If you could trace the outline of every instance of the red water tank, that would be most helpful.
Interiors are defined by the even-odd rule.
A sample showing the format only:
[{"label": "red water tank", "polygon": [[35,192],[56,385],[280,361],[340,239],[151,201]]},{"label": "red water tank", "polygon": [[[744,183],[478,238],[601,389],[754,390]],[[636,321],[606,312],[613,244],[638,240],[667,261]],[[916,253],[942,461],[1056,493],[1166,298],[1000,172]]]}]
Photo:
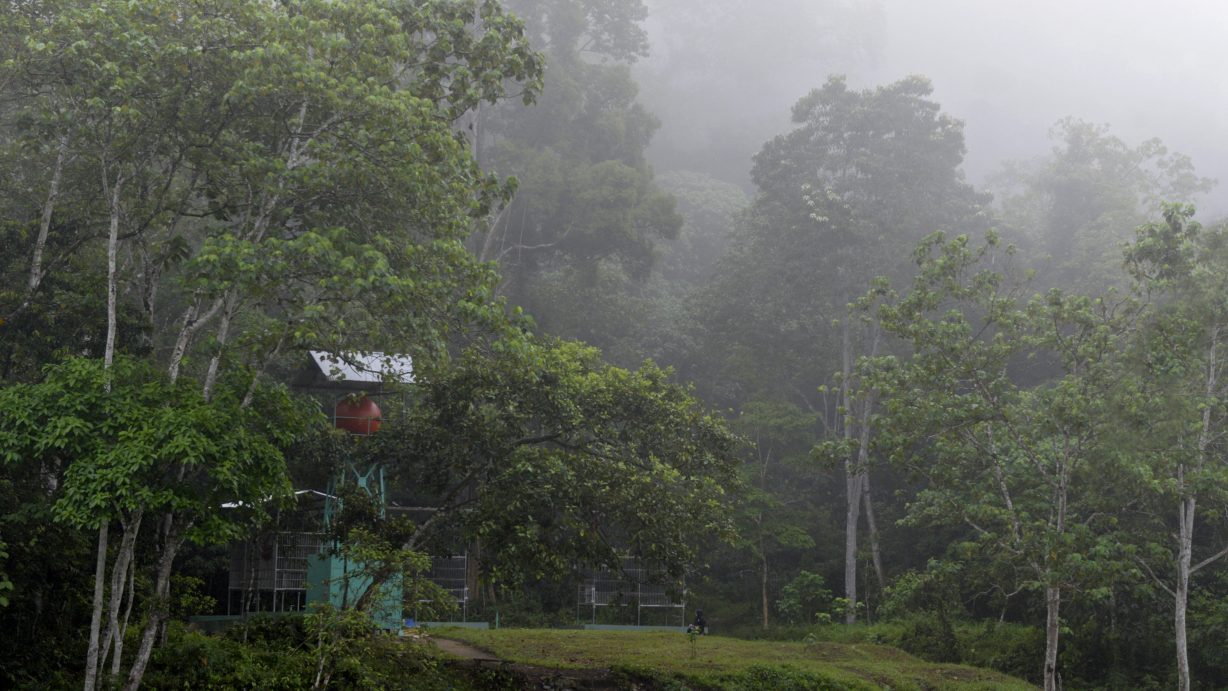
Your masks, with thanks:
[{"label": "red water tank", "polygon": [[365,435],[372,434],[378,431],[382,422],[380,409],[373,399],[366,397],[354,399],[344,399],[336,405],[334,419],[335,426],[354,434]]}]

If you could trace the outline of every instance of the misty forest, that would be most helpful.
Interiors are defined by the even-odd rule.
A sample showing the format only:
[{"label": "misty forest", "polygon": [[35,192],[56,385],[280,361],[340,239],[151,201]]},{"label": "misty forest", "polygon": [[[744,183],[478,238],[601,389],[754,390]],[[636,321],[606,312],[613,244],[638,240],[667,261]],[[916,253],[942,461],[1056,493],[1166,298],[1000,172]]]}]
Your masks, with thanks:
[{"label": "misty forest", "polygon": [[1218,2],[791,0],[13,0],[0,9],[0,680],[2,688],[829,689],[1228,689],[1228,219],[1228,85],[1222,80],[1228,13]]}]

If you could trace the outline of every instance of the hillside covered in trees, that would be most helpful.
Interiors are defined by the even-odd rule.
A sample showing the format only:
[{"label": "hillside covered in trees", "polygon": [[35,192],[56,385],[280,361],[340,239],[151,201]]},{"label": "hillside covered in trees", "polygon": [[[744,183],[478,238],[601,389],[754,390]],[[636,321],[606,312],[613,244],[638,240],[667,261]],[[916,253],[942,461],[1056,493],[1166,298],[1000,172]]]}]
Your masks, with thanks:
[{"label": "hillside covered in trees", "polygon": [[[432,661],[370,632],[411,619],[544,627],[686,623],[701,608],[712,632],[815,650],[832,642],[890,644],[930,662],[982,666],[1049,688],[1220,688],[1228,677],[1228,372],[1228,224],[1216,218],[1219,188],[1194,161],[1220,160],[1216,142],[1183,153],[1072,106],[1033,131],[991,119],[993,89],[958,114],[944,106],[941,77],[917,75],[892,27],[910,11],[891,0],[665,2],[661,0],[100,0],[29,0],[0,9],[0,480],[0,684],[7,688],[396,687],[411,668],[424,688],[451,688]],[[257,571],[309,537],[291,586]],[[222,620],[233,625],[222,637],[197,632]],[[998,148],[974,146],[993,125]],[[624,584],[601,601],[601,579]]]}]

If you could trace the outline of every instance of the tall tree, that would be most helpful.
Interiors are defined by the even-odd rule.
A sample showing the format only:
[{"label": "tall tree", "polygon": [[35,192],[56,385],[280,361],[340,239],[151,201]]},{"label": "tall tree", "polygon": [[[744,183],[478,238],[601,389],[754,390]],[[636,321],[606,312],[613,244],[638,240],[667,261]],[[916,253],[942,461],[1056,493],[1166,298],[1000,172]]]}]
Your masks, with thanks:
[{"label": "tall tree", "polygon": [[673,200],[656,185],[644,152],[659,123],[637,102],[637,88],[628,64],[647,52],[642,23],[645,12],[643,3],[605,0],[551,0],[547,2],[510,2],[511,10],[525,15],[528,30],[548,58],[547,84],[533,107],[502,106],[484,111],[475,136],[484,168],[518,176],[517,194],[486,233],[471,240],[481,259],[498,261],[505,280],[502,292],[533,315],[544,330],[563,337],[580,338],[603,348],[614,345],[627,321],[619,318],[625,297],[638,294],[655,260],[658,241],[676,237],[682,222],[674,210]]},{"label": "tall tree", "polygon": [[[5,178],[37,180],[10,226],[31,245],[24,289],[4,293],[0,334],[7,342],[19,316],[51,290],[73,285],[56,277],[80,264],[105,277],[104,363],[124,351],[146,355],[174,386],[182,379],[196,383],[206,404],[241,373],[248,384],[235,403],[243,410],[258,401],[260,374],[283,350],[305,345],[413,350],[420,356],[440,355],[460,326],[481,321],[497,326],[502,309],[490,301],[494,274],[474,262],[462,244],[473,220],[506,194],[498,180],[480,173],[451,123],[479,102],[497,99],[509,79],[526,83],[526,98],[533,95],[541,67],[519,24],[491,0],[473,0],[424,6],[416,2],[293,2],[274,5],[223,0],[187,5],[171,0],[149,3],[32,2],[10,8],[1,18],[0,86],[18,98],[6,103],[2,128],[6,148],[25,152]],[[132,504],[94,514],[99,540],[94,612],[101,613],[108,550],[106,532],[113,518],[121,522],[124,546],[112,564],[112,584],[123,584],[129,543],[151,524],[158,560],[146,623],[126,686],[138,685],[163,622],[172,564],[180,547],[207,518],[193,512],[202,506],[152,500],[162,489],[216,482],[188,455],[150,457],[163,468],[148,475],[161,484]],[[101,614],[95,614],[86,668],[87,691],[97,675]],[[120,316],[139,313],[138,338],[121,341]],[[32,176],[40,156],[49,176]],[[73,473],[95,464],[88,454]],[[112,635],[118,661],[123,636]],[[122,592],[110,591],[112,613]]]},{"label": "tall tree", "polygon": [[[768,142],[756,157],[752,174],[759,192],[702,303],[709,341],[724,345],[718,368],[733,371],[742,389],[733,394],[743,400],[786,392],[796,403],[820,414],[828,434],[844,439],[846,520],[845,588],[850,622],[856,617],[858,533],[866,487],[874,394],[860,387],[853,366],[859,354],[871,354],[880,342],[875,325],[848,308],[878,274],[903,275],[909,270],[896,248],[914,244],[934,229],[967,230],[976,223],[984,200],[965,183],[959,168],[964,152],[962,126],[930,99],[930,82],[917,76],[863,92],[851,89],[837,76],[799,101],[793,109],[795,129]],[[832,378],[832,362],[839,362],[839,402],[824,407],[816,390]]]},{"label": "tall tree", "polygon": [[[797,482],[782,482],[780,476],[797,475],[787,470],[801,465],[807,459],[810,434],[814,426],[814,415],[788,403],[752,402],[745,407],[735,421],[735,427],[748,439],[750,456],[742,470],[750,491],[740,513],[743,540],[759,563],[759,601],[762,627],[766,630],[770,625],[771,583],[779,566],[773,561],[782,552],[814,549],[815,544],[799,511],[792,506],[802,498],[796,495],[805,488]],[[802,613],[802,622],[806,624],[814,612]]]},{"label": "tall tree", "polygon": [[[1001,272],[1008,259],[992,233],[983,246],[973,248],[965,235],[950,240],[936,233],[919,246],[916,256],[920,270],[909,293],[879,310],[884,328],[910,345],[912,356],[903,366],[889,356],[870,365],[886,398],[887,442],[898,460],[920,466],[928,484],[911,505],[912,517],[967,525],[989,552],[1031,574],[1030,586],[1043,593],[1046,613],[1043,677],[1046,690],[1060,688],[1058,658],[1063,597],[1089,582],[1101,561],[1084,556],[1109,554],[1113,548],[1109,516],[1090,489],[1100,478],[1119,471],[1120,458],[1109,451],[1115,436],[1112,396],[1123,377],[1125,338],[1138,314],[1132,301],[1070,295],[1055,291],[1029,298]],[[1036,381],[1021,371],[1021,363],[1046,362],[1050,375]]]},{"label": "tall tree", "polygon": [[[1205,231],[1193,218],[1193,206],[1171,204],[1164,209],[1164,220],[1141,226],[1126,253],[1127,266],[1140,291],[1151,299],[1155,307],[1136,343],[1139,377],[1135,386],[1126,389],[1122,408],[1128,413],[1122,427],[1139,432],[1130,436],[1133,450],[1140,454],[1145,496],[1152,497],[1160,506],[1165,518],[1141,535],[1170,536],[1138,560],[1172,598],[1179,689],[1191,689],[1187,615],[1193,576],[1228,554],[1228,546],[1214,545],[1208,548],[1197,529],[1204,523],[1217,521],[1228,501],[1228,471],[1220,461],[1228,403],[1228,382],[1224,382],[1224,369],[1228,364],[1228,308],[1223,301],[1228,288],[1228,234],[1223,227]],[[1161,579],[1149,562],[1159,552],[1169,574]]]},{"label": "tall tree", "polygon": [[1132,230],[1161,212],[1161,202],[1191,202],[1211,188],[1215,182],[1198,176],[1188,155],[1170,151],[1159,139],[1150,139],[1133,146],[1112,133],[1107,125],[1095,124],[1068,117],[1056,123],[1049,133],[1054,145],[1050,154],[1033,160],[1008,163],[992,180],[1005,233],[1027,253],[1046,258],[1037,278],[1045,286],[1090,291],[1112,285],[1124,287],[1118,250],[1120,243],[1130,241]]},{"label": "tall tree", "polygon": [[[686,387],[671,382],[669,372],[649,363],[632,371],[604,364],[595,349],[578,343],[519,339],[498,342],[492,350],[471,349],[454,361],[416,373],[416,393],[402,415],[366,442],[361,452],[381,461],[397,486],[432,501],[432,516],[405,534],[401,549],[428,552],[478,540],[499,547],[482,565],[488,582],[504,587],[573,573],[580,565],[619,569],[627,552],[660,569],[661,575],[681,579],[696,557],[695,549],[702,536],[729,538],[733,525],[726,501],[737,490],[736,461],[737,440],[720,416],[705,409]],[[376,587],[396,573],[396,564],[388,561],[372,573]],[[369,606],[374,588],[357,599],[357,607]]]}]

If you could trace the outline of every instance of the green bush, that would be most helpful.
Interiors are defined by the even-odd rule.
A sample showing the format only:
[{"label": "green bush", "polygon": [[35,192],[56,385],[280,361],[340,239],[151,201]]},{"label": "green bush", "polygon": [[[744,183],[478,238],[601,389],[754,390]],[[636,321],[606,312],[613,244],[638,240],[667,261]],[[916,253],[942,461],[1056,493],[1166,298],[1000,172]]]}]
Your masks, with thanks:
[{"label": "green bush", "polygon": [[777,610],[785,621],[791,624],[816,624],[825,617],[829,618],[832,604],[832,595],[821,575],[803,570],[781,589],[780,596],[776,603]]},{"label": "green bush", "polygon": [[311,658],[305,651],[288,648],[273,650],[248,645],[228,637],[215,637],[172,625],[167,643],[155,651],[143,683],[146,688],[181,689],[267,689],[271,691],[309,688],[313,680],[310,676],[314,668]]},{"label": "green bush", "polygon": [[305,624],[305,615],[296,613],[279,615],[255,615],[228,628],[223,635],[228,639],[245,643],[249,645],[260,646],[277,649],[306,647],[308,635]]},{"label": "green bush", "polygon": [[980,624],[965,624],[955,627],[959,642],[960,662],[967,664],[991,669],[1029,680],[1037,680],[1045,645],[1044,632],[1040,627],[991,621]]},{"label": "green bush", "polygon": [[954,629],[945,617],[926,617],[922,616],[911,619],[900,640],[898,646],[905,651],[929,661],[946,663],[961,662],[960,647]]},{"label": "green bush", "polygon": [[778,691],[844,691],[849,688],[847,684],[838,682],[786,666],[761,666],[757,665],[740,672],[721,676],[718,681],[721,691],[760,691],[764,689],[772,689]]},{"label": "green bush", "polygon": [[312,688],[320,660],[319,653],[324,652],[330,688],[359,689],[411,688],[425,690],[458,688],[458,680],[450,677],[431,653],[405,639],[373,632],[344,631],[344,640],[326,637],[327,649],[316,646],[320,636],[309,635],[314,625],[303,616],[256,617],[230,629],[225,635],[212,636],[172,624],[166,644],[154,652],[143,686],[157,689],[267,689],[271,691]]},{"label": "green bush", "polygon": [[872,624],[779,627],[765,631],[759,629],[746,631],[746,638],[766,640],[828,642],[846,644],[870,643],[892,646],[928,661],[960,663],[990,669],[1026,679],[1036,678],[1044,648],[1043,630],[1039,627],[993,621],[987,622],[954,621],[945,627],[937,616],[916,614],[905,618]]}]

